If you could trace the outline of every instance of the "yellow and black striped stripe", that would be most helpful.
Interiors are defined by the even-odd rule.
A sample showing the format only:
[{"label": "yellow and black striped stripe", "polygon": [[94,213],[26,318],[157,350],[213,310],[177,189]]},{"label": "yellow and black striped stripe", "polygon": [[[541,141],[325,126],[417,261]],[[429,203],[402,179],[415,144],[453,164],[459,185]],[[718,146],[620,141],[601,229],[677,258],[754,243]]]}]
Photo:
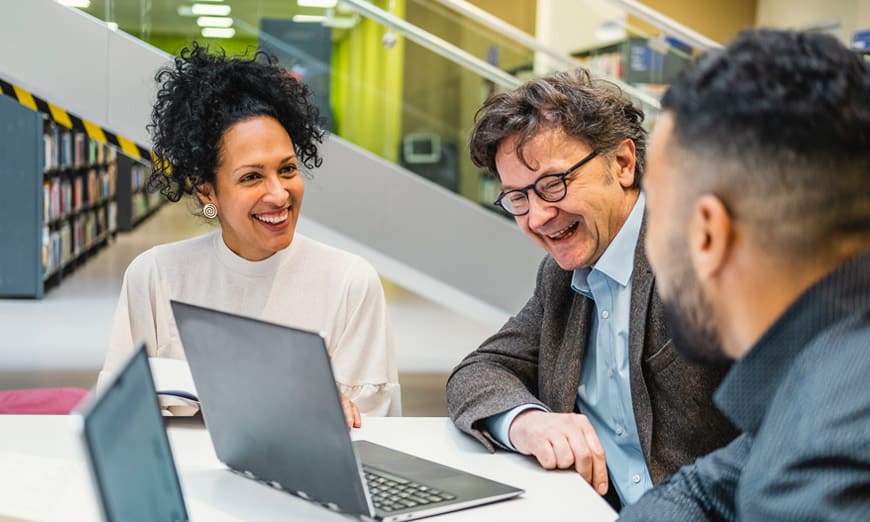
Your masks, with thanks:
[{"label": "yellow and black striped stripe", "polygon": [[42,99],[34,95],[27,90],[0,79],[0,93],[10,97],[26,107],[44,114],[57,124],[67,128],[81,131],[85,133],[92,139],[98,142],[112,145],[128,156],[138,160],[155,162],[156,158],[151,150],[124,137],[114,133],[88,120],[79,117],[70,113],[66,110]]}]

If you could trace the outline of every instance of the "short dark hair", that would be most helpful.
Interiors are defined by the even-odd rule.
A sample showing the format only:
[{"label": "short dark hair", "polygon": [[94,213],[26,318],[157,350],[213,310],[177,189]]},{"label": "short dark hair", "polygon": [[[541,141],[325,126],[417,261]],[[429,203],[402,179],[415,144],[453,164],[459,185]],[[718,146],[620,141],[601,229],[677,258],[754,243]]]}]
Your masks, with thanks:
[{"label": "short dark hair", "polygon": [[840,239],[870,241],[870,66],[858,55],[848,50],[832,36],[816,33],[773,30],[744,31],[722,51],[708,53],[683,71],[662,99],[663,109],[672,113],[674,122],[672,154],[684,157],[691,175],[680,181],[691,191],[715,193],[736,217],[750,223],[760,239],[785,255],[817,255]]},{"label": "short dark hair", "polygon": [[502,141],[513,136],[517,136],[516,151],[520,160],[527,166],[523,153],[523,146],[542,130],[560,128],[568,135],[584,142],[604,154],[612,152],[626,137],[634,141],[636,152],[636,161],[634,187],[638,186],[644,171],[646,143],[646,131],[642,125],[644,114],[615,84],[602,80],[593,80],[587,70],[580,68],[532,79],[514,90],[497,94],[489,98],[477,112],[470,140],[471,158],[475,165],[499,177],[495,162],[496,153]]},{"label": "short dark hair", "polygon": [[160,86],[148,129],[151,134],[154,151],[161,161],[156,161],[148,185],[150,190],[159,191],[171,201],[177,201],[185,194],[192,194],[200,184],[207,182],[214,184],[216,170],[220,162],[220,145],[224,133],[231,125],[255,116],[269,116],[275,118],[291,137],[300,162],[308,168],[318,167],[321,163],[317,146],[325,137],[318,110],[310,101],[310,90],[278,65],[274,57],[262,51],[255,52],[252,57],[228,57],[222,49],[214,53],[194,42],[191,48],[184,48],[172,64],[161,69],[155,77]]}]

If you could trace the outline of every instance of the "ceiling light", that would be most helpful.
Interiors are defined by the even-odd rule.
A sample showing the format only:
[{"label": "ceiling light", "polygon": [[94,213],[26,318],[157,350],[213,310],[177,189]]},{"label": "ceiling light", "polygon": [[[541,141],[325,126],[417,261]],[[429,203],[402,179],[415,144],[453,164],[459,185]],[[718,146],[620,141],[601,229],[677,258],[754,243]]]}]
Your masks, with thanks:
[{"label": "ceiling light", "polygon": [[113,31],[117,31],[119,26],[118,25],[116,22],[107,22],[106,24],[109,29]]},{"label": "ceiling light", "polygon": [[231,28],[204,27],[201,32],[202,36],[206,38],[232,38],[235,34],[235,29]]},{"label": "ceiling light", "polygon": [[217,16],[228,16],[231,12],[231,7],[226,5],[202,4],[192,4],[191,10],[194,15]]},{"label": "ceiling light", "polygon": [[324,26],[333,28],[338,29],[349,29],[354,27],[359,21],[359,16],[355,14],[352,16],[343,17],[331,16],[324,22]]},{"label": "ceiling light", "polygon": [[90,0],[57,0],[60,4],[68,7],[79,8],[90,8]]},{"label": "ceiling light", "polygon": [[297,5],[300,7],[305,7],[328,8],[334,8],[337,4],[337,0],[297,0]]},{"label": "ceiling light", "polygon": [[215,17],[204,16],[197,18],[197,25],[201,27],[212,27],[227,28],[233,26],[233,19],[226,17]]},{"label": "ceiling light", "polygon": [[322,15],[307,15],[297,14],[292,17],[292,22],[303,23],[321,23],[326,20],[326,16]]}]

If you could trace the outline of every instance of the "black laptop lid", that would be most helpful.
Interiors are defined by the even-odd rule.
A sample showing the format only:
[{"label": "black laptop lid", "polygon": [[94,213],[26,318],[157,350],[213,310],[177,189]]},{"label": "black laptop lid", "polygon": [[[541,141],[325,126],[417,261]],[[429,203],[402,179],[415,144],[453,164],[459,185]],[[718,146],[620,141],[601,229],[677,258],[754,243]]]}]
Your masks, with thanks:
[{"label": "black laptop lid", "polygon": [[201,403],[203,416],[219,459],[233,469],[299,495],[343,511],[360,515],[372,515],[372,509],[363,489],[361,473],[345,421],[323,338],[319,334],[179,302],[173,300],[171,304],[179,333]]},{"label": "black laptop lid", "polygon": [[188,521],[188,516],[156,396],[144,345],[140,345],[119,374],[115,376],[99,396],[83,410],[84,437],[96,486],[98,490],[105,519],[111,521]]}]

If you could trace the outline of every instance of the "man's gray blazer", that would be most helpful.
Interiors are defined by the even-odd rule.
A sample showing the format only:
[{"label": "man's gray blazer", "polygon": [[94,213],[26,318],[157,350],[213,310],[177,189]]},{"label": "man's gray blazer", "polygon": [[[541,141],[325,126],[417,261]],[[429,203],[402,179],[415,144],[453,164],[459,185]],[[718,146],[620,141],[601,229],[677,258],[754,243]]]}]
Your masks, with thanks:
[{"label": "man's gray blazer", "polygon": [[[581,365],[588,340],[594,302],[571,289],[572,272],[561,269],[548,255],[540,265],[534,294],[521,311],[455,368],[447,384],[447,410],[458,428],[474,436],[493,452],[496,442],[483,428],[482,420],[522,404],[530,403],[542,405],[555,412],[575,412]],[[632,280],[629,337],[629,367],[632,402],[641,445],[652,480],[658,483],[698,457],[725,445],[736,435],[735,428],[714,408],[712,395],[725,373],[726,368],[712,369],[691,365],[676,354],[664,323],[662,305],[654,290],[654,277],[645,256],[642,230],[637,244]]]}]

